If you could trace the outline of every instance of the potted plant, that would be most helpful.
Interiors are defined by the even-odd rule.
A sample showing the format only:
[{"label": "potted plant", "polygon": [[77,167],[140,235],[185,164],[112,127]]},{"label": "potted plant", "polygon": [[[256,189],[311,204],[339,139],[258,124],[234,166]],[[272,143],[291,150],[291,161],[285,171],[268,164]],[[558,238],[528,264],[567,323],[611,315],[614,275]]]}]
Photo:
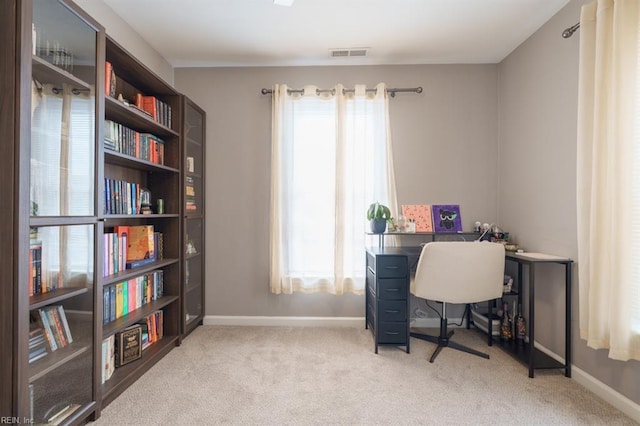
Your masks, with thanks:
[{"label": "potted plant", "polygon": [[371,204],[367,212],[367,218],[370,222],[371,227],[371,231],[376,234],[383,234],[386,230],[387,223],[391,218],[391,214],[390,210],[387,206],[383,205],[377,202]]}]

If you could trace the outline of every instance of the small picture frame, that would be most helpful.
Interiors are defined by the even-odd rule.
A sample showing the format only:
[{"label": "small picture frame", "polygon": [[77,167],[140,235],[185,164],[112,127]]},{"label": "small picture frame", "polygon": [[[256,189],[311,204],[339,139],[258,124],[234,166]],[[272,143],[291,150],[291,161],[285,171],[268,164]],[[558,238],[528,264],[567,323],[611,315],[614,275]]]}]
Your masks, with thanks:
[{"label": "small picture frame", "polygon": [[432,213],[434,229],[434,232],[439,233],[451,233],[462,232],[462,224],[459,205],[432,205]]}]

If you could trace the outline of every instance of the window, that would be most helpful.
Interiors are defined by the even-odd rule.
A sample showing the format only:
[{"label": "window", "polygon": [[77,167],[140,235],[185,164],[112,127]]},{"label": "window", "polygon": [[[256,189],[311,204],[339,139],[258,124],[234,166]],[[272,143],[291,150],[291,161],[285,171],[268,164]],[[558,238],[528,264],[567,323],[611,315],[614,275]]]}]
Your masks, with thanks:
[{"label": "window", "polygon": [[303,94],[290,94],[285,86],[279,86],[274,92],[272,170],[271,263],[271,288],[274,293],[309,292],[326,292],[334,294],[349,292],[359,294],[363,292],[365,275],[364,254],[366,223],[365,217],[366,209],[371,202],[377,201],[396,206],[390,141],[388,137],[388,100],[384,85],[379,85],[373,93],[367,93],[364,86],[357,86],[355,93],[344,95],[342,86],[318,93],[315,87],[306,87]]}]

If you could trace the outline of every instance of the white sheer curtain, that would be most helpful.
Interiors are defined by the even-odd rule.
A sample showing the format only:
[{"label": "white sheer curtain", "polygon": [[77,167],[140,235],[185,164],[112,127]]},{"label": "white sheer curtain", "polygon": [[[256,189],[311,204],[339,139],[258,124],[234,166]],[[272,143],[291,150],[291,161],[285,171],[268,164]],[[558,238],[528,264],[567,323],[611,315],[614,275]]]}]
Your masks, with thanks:
[{"label": "white sheer curtain", "polygon": [[[68,85],[57,86],[32,82],[32,93],[31,173],[30,177],[32,216],[90,216],[94,214],[94,105],[94,92],[78,92]],[[42,242],[43,282],[48,289],[55,289],[78,275],[90,281],[93,273],[93,226],[55,226],[39,227],[36,238]]]},{"label": "white sheer curtain", "polygon": [[381,83],[372,91],[367,92],[364,85],[356,85],[354,92],[344,94],[342,85],[338,85],[331,91],[318,92],[316,86],[306,86],[303,93],[290,93],[287,85],[276,85],[273,90],[272,131],[271,211],[271,265],[270,288],[273,293],[312,292],[327,292],[332,294],[363,293],[365,274],[365,254],[366,210],[371,202],[378,201],[393,208],[397,207],[389,125],[388,96],[385,85]]},{"label": "white sheer curtain", "polygon": [[580,334],[591,348],[609,348],[609,357],[618,360],[640,359],[640,71],[639,67],[640,43],[640,3],[636,0],[599,0],[583,6],[581,17],[579,86],[577,190],[580,318]]}]

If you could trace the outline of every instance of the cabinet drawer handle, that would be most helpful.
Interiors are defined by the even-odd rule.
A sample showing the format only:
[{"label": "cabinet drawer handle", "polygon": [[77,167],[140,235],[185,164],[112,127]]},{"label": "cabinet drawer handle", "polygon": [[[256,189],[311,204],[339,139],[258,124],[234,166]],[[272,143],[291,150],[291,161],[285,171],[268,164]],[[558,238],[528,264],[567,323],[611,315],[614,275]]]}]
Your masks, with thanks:
[{"label": "cabinet drawer handle", "polygon": [[399,269],[399,266],[386,266],[385,269]]},{"label": "cabinet drawer handle", "polygon": [[388,292],[397,292],[401,290],[398,288],[389,288],[385,290]]},{"label": "cabinet drawer handle", "polygon": [[392,335],[397,335],[401,333],[397,332],[393,332],[385,331],[385,334]]},{"label": "cabinet drawer handle", "polygon": [[397,310],[387,310],[384,312],[389,313],[398,313],[401,311]]}]

